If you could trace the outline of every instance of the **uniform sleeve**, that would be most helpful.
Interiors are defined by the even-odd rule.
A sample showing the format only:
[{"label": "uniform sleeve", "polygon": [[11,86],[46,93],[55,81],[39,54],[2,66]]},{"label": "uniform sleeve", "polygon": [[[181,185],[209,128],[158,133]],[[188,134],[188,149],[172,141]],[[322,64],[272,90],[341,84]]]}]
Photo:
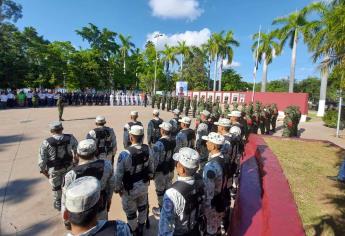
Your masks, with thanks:
[{"label": "uniform sleeve", "polygon": [[124,127],[123,140],[123,144],[126,149],[128,147],[129,135],[129,126],[127,123]]},{"label": "uniform sleeve", "polygon": [[207,135],[207,133],[205,129],[206,128],[204,124],[200,124],[198,127],[196,134],[196,148],[199,149],[201,145],[202,140],[202,136]]},{"label": "uniform sleeve", "polygon": [[159,231],[158,235],[161,236],[173,236],[174,232],[175,224],[175,214],[174,205],[171,199],[165,194],[163,200],[163,204],[160,216],[159,225]]},{"label": "uniform sleeve", "polygon": [[77,150],[78,142],[76,138],[72,135],[71,138],[71,148],[74,155],[76,154]]},{"label": "uniform sleeve", "polygon": [[111,128],[111,132],[110,130],[111,136],[111,140],[114,154],[117,150],[117,141],[116,136],[114,131],[115,130]]},{"label": "uniform sleeve", "polygon": [[47,144],[45,140],[41,145],[39,149],[38,161],[38,165],[41,172],[42,171],[48,170],[47,163],[48,159],[48,155]]},{"label": "uniform sleeve", "polygon": [[119,154],[116,169],[114,174],[115,176],[115,182],[114,191],[116,192],[120,192],[123,188],[123,178],[125,171],[125,162],[128,157],[129,157],[129,153],[127,151],[123,151]]},{"label": "uniform sleeve", "polygon": [[157,167],[160,162],[160,158],[162,155],[162,145],[164,150],[164,147],[162,143],[158,141],[157,141],[155,145],[152,148],[150,152],[151,154],[151,158],[150,158],[152,161],[154,173],[155,172]]},{"label": "uniform sleeve", "polygon": [[74,181],[76,176],[75,175],[74,171],[69,171],[64,177],[62,185],[62,189],[61,204],[61,208],[62,218],[65,210],[65,196],[68,186]]},{"label": "uniform sleeve", "polygon": [[153,123],[150,121],[148,124],[147,136],[147,140],[148,144],[151,144],[152,140],[152,133],[153,127]]},{"label": "uniform sleeve", "polygon": [[210,164],[211,165],[206,165],[203,172],[204,189],[205,195],[205,199],[204,204],[205,202],[205,207],[210,207],[211,205],[211,200],[213,199],[214,195],[215,186],[216,172],[212,165]]},{"label": "uniform sleeve", "polygon": [[108,172],[108,177],[106,186],[106,190],[108,199],[107,199],[108,201],[111,200],[115,186],[115,178],[113,169],[112,165],[110,161],[105,161],[105,168]]},{"label": "uniform sleeve", "polygon": [[176,137],[176,143],[175,152],[178,152],[182,147],[187,146],[185,142],[183,142],[188,140],[184,140],[184,136],[183,133],[179,132]]},{"label": "uniform sleeve", "polygon": [[93,130],[89,131],[90,132],[86,135],[86,139],[94,139],[95,140],[96,139],[96,135],[94,130]]}]

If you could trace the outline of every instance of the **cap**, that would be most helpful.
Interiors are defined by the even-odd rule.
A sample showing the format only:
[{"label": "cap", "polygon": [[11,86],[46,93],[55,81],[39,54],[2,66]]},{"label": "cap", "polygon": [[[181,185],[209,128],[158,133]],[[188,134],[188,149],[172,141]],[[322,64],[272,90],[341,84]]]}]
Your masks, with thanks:
[{"label": "cap", "polygon": [[174,114],[179,115],[180,113],[179,109],[174,109],[173,112]]},{"label": "cap", "polygon": [[225,140],[223,136],[217,133],[213,132],[212,132],[207,135],[209,136],[202,136],[202,139],[213,143],[217,145],[223,145]]},{"label": "cap", "polygon": [[144,128],[141,126],[137,125],[133,125],[130,129],[129,134],[135,135],[137,136],[144,135]]},{"label": "cap", "polygon": [[62,123],[59,121],[54,121],[49,124],[50,130],[58,130],[63,128]]},{"label": "cap", "polygon": [[179,122],[186,124],[191,124],[191,119],[188,117],[184,117],[181,119],[179,119]]},{"label": "cap", "polygon": [[94,177],[90,176],[86,176],[77,179],[71,183],[68,187],[66,191],[65,198],[65,205],[67,210],[72,213],[79,213],[84,212],[88,210],[97,204],[99,200],[101,187],[99,181]]},{"label": "cap", "polygon": [[163,123],[159,125],[159,127],[166,131],[171,131],[172,127],[172,125],[168,122],[163,122]]},{"label": "cap", "polygon": [[96,123],[102,123],[100,124],[106,123],[105,117],[100,115],[98,115],[95,120]]},{"label": "cap", "polygon": [[199,156],[198,152],[193,149],[186,147],[184,147],[180,149],[179,152],[174,154],[173,157],[174,160],[179,162],[179,163],[185,167],[190,169],[194,169],[198,167],[199,165]]},{"label": "cap", "polygon": [[230,120],[225,118],[220,118],[218,122],[214,122],[215,125],[225,127],[230,127],[231,125]]},{"label": "cap", "polygon": [[80,155],[85,156],[93,154],[96,150],[97,149],[96,144],[96,142],[92,139],[86,139],[79,142],[77,148],[77,153]]},{"label": "cap", "polygon": [[156,109],[153,110],[153,115],[159,115],[159,111]]},{"label": "cap", "polygon": [[210,112],[206,110],[204,110],[200,113],[207,117],[211,116],[210,115]]},{"label": "cap", "polygon": [[138,112],[136,111],[131,111],[130,114],[132,116],[138,116]]},{"label": "cap", "polygon": [[241,117],[241,115],[242,115],[240,111],[233,111],[227,116],[232,117]]},{"label": "cap", "polygon": [[232,128],[231,126],[229,133],[235,135],[241,135],[241,129],[237,126],[233,126]]}]

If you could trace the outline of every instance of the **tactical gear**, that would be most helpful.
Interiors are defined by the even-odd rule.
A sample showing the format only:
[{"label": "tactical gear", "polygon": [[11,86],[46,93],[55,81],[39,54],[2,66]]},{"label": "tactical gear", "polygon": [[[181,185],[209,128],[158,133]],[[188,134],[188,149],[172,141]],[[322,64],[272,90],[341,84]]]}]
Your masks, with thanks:
[{"label": "tactical gear", "polygon": [[192,141],[196,139],[195,131],[189,128],[190,129],[184,129],[180,131],[185,134],[187,137],[188,145],[186,146],[193,149],[194,148],[193,143]]},{"label": "tactical gear", "polygon": [[164,176],[165,175],[169,173],[174,171],[175,163],[175,162],[172,157],[174,153],[174,150],[176,146],[176,141],[173,139],[169,140],[162,138],[158,140],[163,144],[165,151],[165,155],[163,161],[157,165],[156,172],[162,172]]},{"label": "tactical gear", "polygon": [[[62,139],[61,140],[57,140],[53,137],[51,137],[46,140],[49,144],[51,146],[55,149],[55,154],[53,159],[47,161],[47,167],[50,168],[55,168],[55,170],[58,170],[67,167],[71,165],[73,159],[72,155],[68,152],[68,146],[70,143],[71,137],[72,136],[68,134],[64,134]],[[61,158],[60,152],[59,152],[63,147],[64,153],[62,157]]]},{"label": "tactical gear", "polygon": [[94,129],[96,136],[97,144],[96,142],[97,150],[97,155],[105,153],[106,154],[110,153],[111,149],[111,140],[110,142],[111,135],[110,130],[106,127],[99,127],[101,128],[96,128]]},{"label": "tactical gear", "polygon": [[[134,168],[133,172],[129,171],[124,172],[123,182],[124,188],[127,191],[131,191],[129,190],[133,189],[133,184],[137,182],[142,180],[145,183],[149,181],[149,154],[149,149],[148,145],[143,144],[140,149],[135,148],[137,147],[131,146],[127,148],[127,149],[131,155],[132,165]],[[141,166],[140,170],[141,171],[137,172],[137,167]]]},{"label": "tactical gear", "polygon": [[[127,123],[129,124],[128,125],[130,129],[133,125],[138,125],[143,127],[143,124],[142,123],[138,121],[135,123],[132,121]],[[132,143],[130,141],[129,139],[127,144],[129,147]],[[124,132],[128,131],[130,131],[125,128],[124,129]]]},{"label": "tactical gear", "polygon": [[160,128],[159,125],[163,123],[163,120],[162,119],[156,120],[157,119],[152,119],[151,121],[153,124],[153,130],[151,139],[151,143],[155,143],[159,140],[161,136],[160,132]]}]

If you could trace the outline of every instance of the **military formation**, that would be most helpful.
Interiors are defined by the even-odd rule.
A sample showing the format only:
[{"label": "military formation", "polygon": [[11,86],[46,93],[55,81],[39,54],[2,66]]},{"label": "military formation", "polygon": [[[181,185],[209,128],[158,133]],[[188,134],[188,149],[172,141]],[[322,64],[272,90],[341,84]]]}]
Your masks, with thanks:
[{"label": "military formation", "polygon": [[[234,103],[221,106],[218,99],[214,102],[209,98],[205,101],[203,96],[199,101],[195,98],[153,96],[154,106],[151,119],[145,129],[137,111],[130,111],[129,122],[124,125],[123,134],[123,150],[118,155],[117,161],[114,160],[118,149],[115,131],[106,125],[105,116],[96,116],[95,127],[86,134],[86,138],[78,143],[73,135],[64,133],[61,121],[51,122],[50,127],[51,136],[43,141],[39,151],[39,170],[48,180],[53,190],[53,207],[61,212],[66,229],[71,230],[71,235],[143,235],[146,229],[151,226],[148,216],[150,207],[154,215],[160,219],[157,235],[225,235],[229,227],[230,207],[237,195],[240,170],[240,159],[243,154],[245,145],[250,133],[268,134],[275,131],[278,112],[277,105],[263,105],[259,103],[240,104]],[[108,221],[108,213],[112,205],[112,197],[114,193],[121,197],[121,204],[127,218],[127,224],[121,221]],[[284,128],[289,129],[288,137],[295,135],[298,129],[294,124],[299,121],[300,113],[298,107],[290,107],[285,111]],[[148,189],[150,182],[154,182],[158,206],[149,206]],[[161,117],[159,109],[166,109],[172,112],[172,119],[164,121]],[[193,127],[190,115],[196,117]]]}]

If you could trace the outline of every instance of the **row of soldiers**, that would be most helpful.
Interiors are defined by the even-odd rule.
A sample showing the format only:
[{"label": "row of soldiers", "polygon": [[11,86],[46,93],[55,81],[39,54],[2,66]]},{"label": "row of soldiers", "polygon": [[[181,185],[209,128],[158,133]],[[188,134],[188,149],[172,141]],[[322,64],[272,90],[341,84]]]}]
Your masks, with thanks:
[{"label": "row of soldiers", "polygon": [[[131,121],[124,126],[124,143],[125,150],[120,153],[116,165],[115,172],[113,171],[114,159],[117,149],[116,137],[112,128],[105,126],[106,122],[104,116],[97,116],[95,121],[96,127],[87,134],[85,140],[78,142],[72,134],[63,134],[63,127],[61,122],[54,122],[50,124],[51,137],[43,141],[39,154],[39,166],[41,173],[48,178],[54,192],[54,207],[62,213],[66,227],[72,230],[72,235],[84,233],[83,235],[143,235],[144,225],[148,223],[148,186],[151,179],[155,182],[158,206],[153,208],[153,213],[160,217],[158,235],[200,235],[200,231],[210,235],[215,235],[227,230],[229,221],[230,197],[236,187],[236,179],[239,173],[239,158],[243,150],[243,126],[238,122],[242,114],[238,111],[234,111],[229,114],[230,119],[222,118],[215,122],[211,121],[211,114],[206,110],[200,112],[200,122],[195,130],[190,128],[191,120],[188,116],[180,117],[180,110],[173,110],[174,117],[165,123],[159,116],[159,110],[153,110],[153,119],[149,121],[147,129],[147,145],[143,143],[144,139],[144,127],[138,119],[138,113],[134,111],[130,114]],[[121,196],[123,209],[126,213],[128,226],[120,221],[107,221],[108,215],[111,205],[112,196],[114,192]],[[177,181],[172,183],[175,171],[178,175]]]}]

